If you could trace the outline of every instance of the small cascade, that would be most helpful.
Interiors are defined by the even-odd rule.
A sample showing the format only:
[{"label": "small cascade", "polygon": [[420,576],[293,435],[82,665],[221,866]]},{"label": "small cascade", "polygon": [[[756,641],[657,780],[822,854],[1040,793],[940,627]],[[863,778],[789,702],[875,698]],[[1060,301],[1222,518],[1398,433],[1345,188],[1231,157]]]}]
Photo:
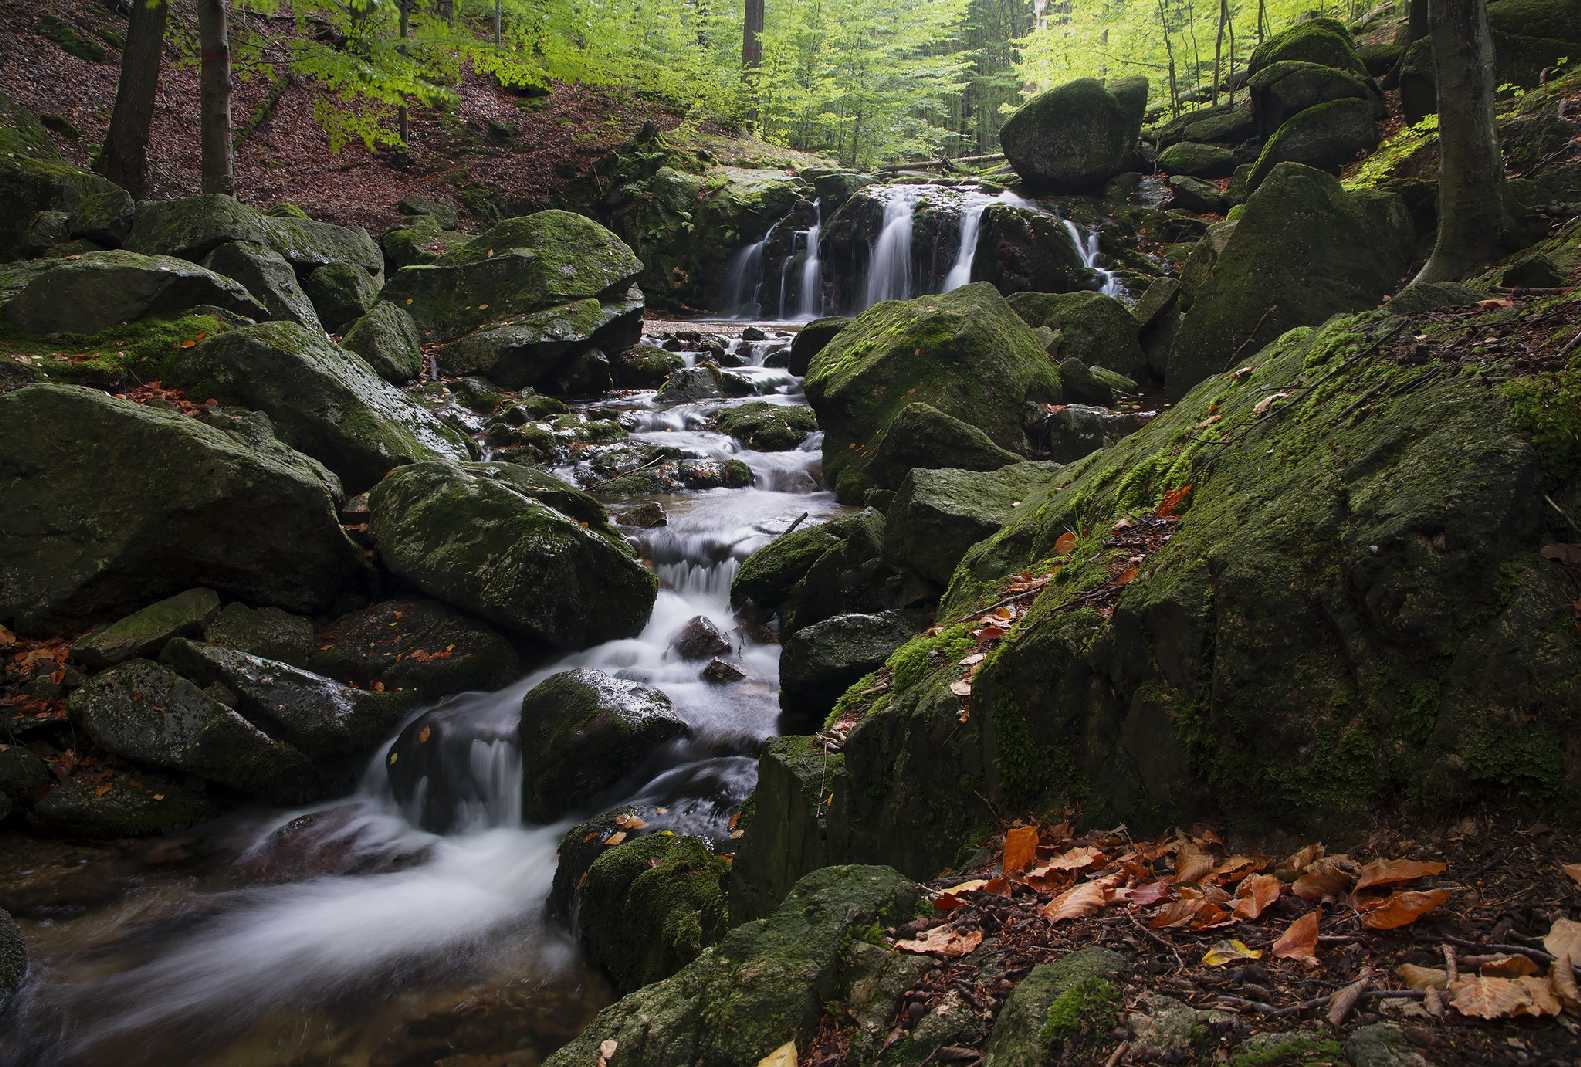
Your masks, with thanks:
[{"label": "small cascade", "polygon": [[805,234],[803,242],[805,251],[802,263],[799,303],[796,314],[800,318],[814,318],[822,314],[822,265],[819,245],[822,231],[822,203],[820,199],[815,205],[815,222]]},{"label": "small cascade", "polygon": [[873,246],[868,265],[863,304],[864,308],[885,300],[910,298],[913,294],[911,252],[915,211],[923,187],[899,186],[886,191],[881,230]]},{"label": "small cascade", "polygon": [[1115,273],[1098,265],[1099,245],[1099,234],[1095,231],[1084,234],[1076,224],[1066,218],[1062,222],[1070,235],[1082,259],[1084,265],[1099,275],[1102,280],[1101,292],[1105,295],[1117,297],[1123,292]]}]

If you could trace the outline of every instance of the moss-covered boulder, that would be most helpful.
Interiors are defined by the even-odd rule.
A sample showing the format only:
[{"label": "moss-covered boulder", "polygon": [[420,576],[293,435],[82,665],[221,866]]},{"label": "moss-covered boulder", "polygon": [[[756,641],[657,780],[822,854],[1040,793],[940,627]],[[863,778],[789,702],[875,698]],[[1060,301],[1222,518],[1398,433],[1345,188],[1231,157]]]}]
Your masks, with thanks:
[{"label": "moss-covered boulder", "polygon": [[318,629],[315,644],[304,665],[320,673],[367,689],[381,686],[386,690],[412,690],[429,699],[470,690],[490,691],[503,688],[522,674],[519,658],[510,641],[492,627],[439,602],[419,597],[406,597],[378,602],[335,618]]},{"label": "moss-covered boulder", "polygon": [[1378,145],[1380,137],[1377,126],[1377,112],[1373,103],[1365,99],[1346,98],[1314,106],[1301,111],[1283,123],[1264,146],[1248,179],[1248,187],[1254,191],[1279,164],[1291,162],[1337,173],[1348,163]]},{"label": "moss-covered boulder", "polygon": [[[123,189],[101,177],[76,168],[57,159],[43,129],[30,114],[26,132],[19,135],[17,127],[7,123],[21,109],[11,101],[0,105],[8,113],[0,117],[0,197],[7,205],[6,217],[0,221],[0,259],[17,259],[49,254],[52,245],[83,240],[102,247],[119,244],[131,228],[135,203]],[[42,147],[33,142],[34,131],[45,139]]]},{"label": "moss-covered boulder", "polygon": [[1021,456],[997,445],[980,429],[942,412],[926,403],[919,402],[905,405],[855,462],[841,473],[838,488],[842,498],[852,502],[865,499],[874,491],[884,492],[896,489],[912,469],[950,467],[971,470],[991,470],[1021,461]]},{"label": "moss-covered boulder", "polygon": [[1096,1062],[1105,1057],[1098,1051],[1113,1042],[1109,1033],[1119,1021],[1124,997],[1115,980],[1125,968],[1125,958],[1103,948],[1086,948],[1069,953],[1053,963],[1036,966],[1018,982],[1000,1010],[984,1051],[983,1067],[1038,1067],[1050,1063]]},{"label": "moss-covered boulder", "polygon": [[791,374],[801,377],[806,375],[814,357],[834,339],[852,320],[847,316],[828,316],[810,321],[798,329],[783,365]]},{"label": "moss-covered boulder", "polygon": [[831,863],[825,837],[828,790],[844,772],[844,756],[817,737],[792,735],[770,738],[759,753],[757,785],[738,822],[740,832],[728,885],[732,920],[737,923],[771,914],[802,875]]},{"label": "moss-covered boulder", "polygon": [[379,243],[388,271],[395,272],[406,266],[429,264],[464,245],[472,239],[473,235],[455,230],[441,220],[431,216],[416,216],[392,227],[381,235]]},{"label": "moss-covered boulder", "polygon": [[91,252],[65,260],[34,260],[0,268],[0,318],[17,332],[37,336],[64,333],[91,334],[147,316],[173,315],[198,307],[215,307],[247,318],[266,318],[268,312],[241,284],[193,263],[165,256],[149,256],[119,250]]},{"label": "moss-covered boulder", "polygon": [[780,907],[768,917],[735,928],[676,975],[632,993],[599,1013],[578,1038],[547,1059],[545,1067],[582,1067],[597,1060],[601,1043],[613,1040],[625,1067],[671,1067],[681,1063],[704,1067],[736,1067],[757,1062],[789,1041],[805,1048],[816,1032],[823,1005],[843,990],[841,962],[850,943],[881,924],[905,921],[912,913],[919,890],[907,880],[887,868],[848,866],[824,868],[800,880]]},{"label": "moss-covered boulder", "polygon": [[379,377],[362,358],[293,323],[267,323],[228,332],[176,353],[167,364],[165,381],[197,399],[213,399],[262,411],[269,416],[281,438],[299,450],[322,461],[344,481],[349,492],[361,492],[395,466],[441,457],[464,459],[470,454],[461,436],[431,412]]},{"label": "moss-covered boulder", "polygon": [[798,405],[754,402],[722,410],[714,422],[719,430],[734,437],[749,449],[760,451],[785,451],[797,448],[818,428],[816,416],[810,408]]},{"label": "moss-covered boulder", "polygon": [[256,245],[269,245],[269,238],[261,214],[227,194],[208,194],[171,200],[147,201],[138,204],[135,222],[124,244],[128,250],[145,254],[171,256],[198,262],[223,243],[240,242]]},{"label": "moss-covered boulder", "polygon": [[31,810],[30,821],[35,829],[54,835],[92,839],[112,839],[156,836],[183,830],[216,817],[221,809],[200,784],[191,780],[181,781],[150,771],[123,772],[86,770],[53,785]]},{"label": "moss-covered boulder", "polygon": [[1183,175],[1173,175],[1168,178],[1167,185],[1171,195],[1170,207],[1177,210],[1197,214],[1223,214],[1230,206],[1228,197],[1213,184]]},{"label": "moss-covered boulder", "polygon": [[353,778],[363,770],[357,762],[388,737],[415,702],[411,695],[357,689],[291,665],[179,637],[165,646],[159,662],[202,687],[218,686],[235,696],[234,709],[251,723],[325,767],[348,771]]},{"label": "moss-covered boulder", "polygon": [[523,815],[531,821],[551,821],[591,802],[642,767],[666,743],[691,736],[691,729],[674,711],[670,701],[661,691],[593,669],[577,668],[553,675],[530,690],[522,700],[520,735],[523,763]]},{"label": "moss-covered boulder", "polygon": [[1259,129],[1265,134],[1271,134],[1289,119],[1310,107],[1342,99],[1354,99],[1371,102],[1375,118],[1382,118],[1382,99],[1368,78],[1353,71],[1315,63],[1295,60],[1282,60],[1263,67],[1248,82]]},{"label": "moss-covered boulder", "polygon": [[299,800],[309,794],[310,764],[301,752],[278,741],[196,685],[155,662],[132,660],[99,675],[73,694],[68,704],[73,723],[101,749],[137,764],[196,777],[250,794],[280,800]]},{"label": "moss-covered boulder", "polygon": [[297,666],[306,666],[318,644],[312,619],[273,607],[254,608],[234,602],[224,606],[202,630],[201,637],[205,643],[232,649],[262,658],[281,661]]},{"label": "moss-covered boulder", "polygon": [[[1202,242],[1210,264],[1196,281],[1168,358],[1166,385],[1171,396],[1179,397],[1204,378],[1246,357],[1293,326],[1319,323],[1334,313],[1372,306],[1396,287],[1416,251],[1416,233],[1404,204],[1391,194],[1369,190],[1346,191],[1329,175],[1295,163],[1276,167],[1247,202],[1237,222]],[[1223,250],[1211,253],[1219,241]]]},{"label": "moss-covered boulder", "polygon": [[697,838],[661,833],[641,837],[604,850],[588,868],[576,892],[577,931],[590,959],[611,977],[618,992],[629,992],[675,974],[721,937],[729,924],[724,888],[728,865]]},{"label": "moss-covered boulder", "polygon": [[[576,648],[637,634],[645,623],[656,597],[656,580],[617,534],[555,508],[573,506],[523,484],[505,464],[422,464],[400,469],[380,482],[370,495],[371,529],[385,564],[402,579],[427,594],[504,628],[515,636],[562,648]],[[564,499],[580,499],[582,495],[564,485]]]},{"label": "moss-covered boulder", "polygon": [[102,669],[132,658],[156,655],[165,642],[176,636],[196,636],[221,609],[220,598],[211,589],[192,589],[160,601],[103,627],[94,630],[73,642],[71,649],[72,659],[91,669]]},{"label": "moss-covered boulder", "polygon": [[1546,70],[1554,67],[1567,56],[1573,60],[1581,43],[1581,4],[1574,0],[1496,0],[1488,5],[1487,18],[1494,45],[1497,76],[1500,81],[1528,86],[1537,84]]},{"label": "moss-covered boulder", "polygon": [[1213,179],[1227,177],[1232,173],[1236,164],[1233,152],[1222,146],[1183,141],[1171,145],[1160,152],[1157,163],[1160,169],[1167,174],[1188,176],[1201,179]]},{"label": "moss-covered boulder", "polygon": [[856,486],[844,478],[845,471],[860,466],[864,453],[907,405],[922,402],[981,431],[997,446],[1013,451],[1023,446],[1022,409],[1028,401],[1059,401],[1059,379],[1038,338],[990,285],[972,284],[940,296],[880,303],[862,314],[814,359],[806,380],[806,393],[824,432],[825,471],[843,499],[853,499]]},{"label": "moss-covered boulder", "polygon": [[341,342],[343,347],[359,355],[385,380],[397,385],[411,382],[423,373],[424,358],[415,322],[403,308],[387,301],[380,301],[347,330]]},{"label": "moss-covered boulder", "polygon": [[[1143,110],[1135,107],[1129,84],[1123,91],[1127,98],[1122,101],[1099,80],[1086,77],[1046,91],[1032,98],[1005,121],[1000,133],[1001,144],[1014,171],[1030,186],[1052,192],[1079,192],[1094,189],[1125,169],[1136,147]],[[1142,96],[1145,102],[1145,81]]]},{"label": "moss-covered boulder", "polygon": [[1365,79],[1366,70],[1350,32],[1337,18],[1320,17],[1303,21],[1267,39],[1254,50],[1248,64],[1248,75],[1253,78],[1264,69],[1281,62],[1297,61],[1315,64],[1351,72]]},{"label": "moss-covered boulder", "polygon": [[[139,405],[78,387],[39,384],[0,397],[0,559],[0,625],[29,629],[75,624],[125,612],[198,585],[257,603],[308,611],[324,610],[364,580],[364,563],[338,523],[334,500],[318,473],[287,449],[267,453],[224,431],[178,413]],[[106,456],[136,457],[136,463],[106,464]]]},{"label": "moss-covered boulder", "polygon": [[0,908],[0,1015],[4,1012],[11,999],[20,987],[28,969],[28,960],[25,943],[20,930],[8,912]]},{"label": "moss-covered boulder", "polygon": [[988,206],[980,217],[976,251],[973,261],[972,280],[989,283],[1004,294],[1031,291],[1063,292],[1097,287],[1096,275],[1086,267],[1068,228],[1058,219],[1048,214],[1006,204],[995,203]]},{"label": "moss-covered boulder", "polygon": [[202,263],[210,270],[241,283],[266,310],[267,318],[297,323],[312,331],[319,331],[323,328],[313,304],[299,283],[295,269],[275,250],[266,246],[244,242],[228,242],[217,247],[206,256]]},{"label": "moss-covered boulder", "polygon": [[536,386],[552,392],[571,392],[556,387],[569,371],[574,371],[576,357],[593,350],[621,351],[639,340],[644,303],[640,290],[630,289],[623,293],[579,299],[510,317],[507,321],[482,327],[440,347],[436,357],[444,371],[454,374],[480,374],[509,389]]},{"label": "moss-covered boulder", "polygon": [[267,244],[301,273],[310,277],[324,267],[334,265],[359,268],[376,286],[383,284],[385,267],[382,251],[366,231],[359,227],[345,227],[304,217],[270,214],[260,220]]},{"label": "moss-covered boulder", "polygon": [[1161,148],[1166,149],[1176,144],[1185,142],[1237,147],[1257,135],[1256,121],[1249,99],[1237,101],[1190,111],[1149,132]]},{"label": "moss-covered boulder", "polygon": [[1134,378],[1145,376],[1149,370],[1139,340],[1140,325],[1128,308],[1114,297],[1092,292],[1070,293],[1021,293],[1010,298],[1010,306],[1021,319],[1032,327],[1047,327],[1057,332],[1056,340],[1049,350],[1060,359],[1073,357],[1090,366],[1100,365]]},{"label": "moss-covered boulder", "polygon": [[303,288],[325,328],[338,334],[365,315],[378,301],[380,289],[378,282],[359,266],[345,263],[332,263],[312,271],[305,279]]},{"label": "moss-covered boulder", "polygon": [[782,633],[789,635],[800,627],[849,612],[877,612],[896,606],[897,590],[893,588],[899,576],[882,560],[884,518],[870,507],[817,526],[796,530],[776,539],[744,560],[731,586],[732,601],[737,607],[750,608],[762,616],[779,615]]},{"label": "moss-covered boulder", "polygon": [[960,559],[971,546],[998,531],[1038,490],[1054,482],[1061,469],[1058,464],[1046,462],[1022,462],[987,471],[951,469],[913,469],[901,484],[886,514],[884,550],[887,559],[941,587],[946,585]]},{"label": "moss-covered boulder", "polygon": [[786,638],[780,664],[780,730],[792,734],[810,733],[820,729],[841,694],[859,679],[882,666],[891,654],[923,627],[920,618],[894,610],[875,614],[842,614],[800,628]]},{"label": "moss-covered boulder", "polygon": [[686,360],[680,355],[652,345],[638,344],[620,351],[611,357],[611,371],[614,384],[617,388],[632,389],[656,389],[673,373],[684,368]]}]

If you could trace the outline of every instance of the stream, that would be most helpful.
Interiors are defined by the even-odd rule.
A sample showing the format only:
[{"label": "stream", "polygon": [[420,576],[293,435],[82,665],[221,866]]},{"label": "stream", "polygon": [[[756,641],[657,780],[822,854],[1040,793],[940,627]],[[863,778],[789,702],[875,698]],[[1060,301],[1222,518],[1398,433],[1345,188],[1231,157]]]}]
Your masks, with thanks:
[{"label": "stream", "polygon": [[[605,417],[616,411],[634,439],[749,464],[755,485],[660,496],[668,524],[652,530],[625,529],[662,580],[652,616],[640,635],[557,658],[500,692],[462,694],[422,710],[464,723],[472,743],[447,753],[475,789],[458,830],[442,837],[422,831],[392,797],[384,770],[388,744],[371,758],[361,787],[352,797],[301,810],[239,814],[180,838],[104,846],[0,837],[0,851],[16,858],[0,876],[0,903],[14,912],[33,954],[33,978],[20,995],[12,1033],[0,1035],[0,1061],[8,1065],[274,1064],[391,1067],[424,1064],[535,1064],[576,1033],[613,993],[580,959],[572,937],[542,916],[560,839],[571,824],[521,825],[521,765],[513,730],[523,694],[550,674],[575,666],[594,667],[662,689],[695,731],[628,800],[650,826],[719,841],[756,781],[755,746],[776,732],[779,648],[738,630],[729,603],[729,586],[740,560],[804,515],[819,522],[838,507],[819,487],[820,441],[815,433],[796,451],[760,454],[706,427],[718,409],[755,399],[802,404],[799,380],[760,361],[791,335],[772,322],[736,373],[753,379],[766,396],[657,406],[652,391],[617,394],[589,406]],[[675,631],[700,614],[734,635],[744,680],[723,687],[698,679],[699,664],[679,661],[667,649]],[[685,323],[735,347],[747,324]]]}]

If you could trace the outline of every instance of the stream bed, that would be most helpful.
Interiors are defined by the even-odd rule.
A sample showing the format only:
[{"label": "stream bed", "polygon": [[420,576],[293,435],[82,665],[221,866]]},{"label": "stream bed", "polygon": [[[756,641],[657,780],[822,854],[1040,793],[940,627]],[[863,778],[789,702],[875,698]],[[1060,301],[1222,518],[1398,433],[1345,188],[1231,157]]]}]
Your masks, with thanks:
[{"label": "stream bed", "polygon": [[[652,391],[621,392],[580,407],[625,425],[629,443],[676,447],[691,455],[746,463],[754,484],[634,499],[610,506],[617,517],[646,502],[663,507],[664,526],[623,529],[661,578],[658,599],[642,634],[546,661],[504,691],[457,695],[420,710],[460,726],[471,742],[448,751],[449,773],[471,783],[459,827],[442,837],[419,829],[415,811],[396,804],[385,772],[388,744],[375,753],[354,796],[304,809],[245,811],[173,839],[93,845],[1,836],[0,904],[16,916],[33,955],[32,977],[15,1004],[15,1027],[0,1036],[0,1061],[8,1065],[115,1067],[180,1064],[393,1067],[536,1064],[574,1035],[614,994],[581,958],[571,934],[543,916],[559,841],[571,823],[522,825],[522,771],[514,728],[524,693],[551,674],[575,666],[592,666],[663,690],[693,730],[692,740],[666,751],[625,799],[652,827],[724,841],[730,819],[756,783],[755,747],[777,729],[779,648],[770,635],[739,629],[729,604],[729,586],[740,560],[797,521],[820,522],[839,508],[819,484],[819,435],[786,452],[753,452],[708,427],[719,409],[749,401],[802,404],[800,380],[761,361],[789,341],[793,327],[783,323],[650,323],[650,341],[698,337],[740,353],[734,373],[751,380],[762,396],[659,405]],[[723,686],[700,679],[698,663],[679,660],[668,648],[675,633],[699,615],[721,627],[736,644],[729,658],[746,676]],[[588,475],[572,466],[556,471],[569,479]],[[680,353],[691,366],[701,348]]]}]

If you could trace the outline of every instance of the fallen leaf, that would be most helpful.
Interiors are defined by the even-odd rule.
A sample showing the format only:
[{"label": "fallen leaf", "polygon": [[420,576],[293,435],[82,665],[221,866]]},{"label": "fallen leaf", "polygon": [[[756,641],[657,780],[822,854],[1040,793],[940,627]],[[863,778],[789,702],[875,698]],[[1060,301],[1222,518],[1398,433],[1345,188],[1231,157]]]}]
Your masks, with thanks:
[{"label": "fallen leaf", "polygon": [[1113,578],[1113,584],[1117,586],[1126,586],[1138,576],[1138,569],[1135,565],[1131,565]]},{"label": "fallen leaf", "polygon": [[972,690],[972,685],[970,681],[965,679],[960,679],[953,682],[950,687],[951,694],[961,698],[970,697]]},{"label": "fallen leaf", "polygon": [[625,831],[617,831],[605,839],[603,843],[605,847],[614,847],[626,841],[627,835]]},{"label": "fallen leaf", "polygon": [[608,1067],[612,1060],[618,1048],[618,1042],[614,1039],[604,1039],[599,1046],[596,1067]]},{"label": "fallen leaf", "polygon": [[1566,1011],[1572,1014],[1581,1014],[1581,993],[1575,975],[1573,957],[1565,955],[1555,959],[1551,968],[1549,978],[1554,994]]},{"label": "fallen leaf", "polygon": [[1541,979],[1527,977],[1510,979],[1474,975],[1461,977],[1449,987],[1450,1005],[1464,1016],[1487,1019],[1507,1018],[1526,1015],[1534,1016],[1557,1015],[1561,1008],[1550,983]]},{"label": "fallen leaf", "polygon": [[1209,966],[1223,966],[1238,960],[1246,959],[1253,960],[1263,957],[1263,951],[1250,949],[1245,943],[1237,939],[1216,942],[1203,956],[1202,962]]},{"label": "fallen leaf", "polygon": [[935,927],[916,939],[897,941],[895,947],[903,951],[949,958],[964,956],[980,945],[984,937],[982,930],[959,931],[946,924]]},{"label": "fallen leaf", "polygon": [[1499,297],[1501,298],[1490,298],[1479,300],[1476,306],[1486,309],[1495,309],[1513,307],[1514,301],[1509,298]]},{"label": "fallen leaf", "polygon": [[1362,916],[1363,925],[1371,929],[1393,929],[1407,925],[1442,906],[1450,898],[1450,891],[1446,889],[1428,891],[1402,891],[1391,894],[1378,906],[1365,911]]},{"label": "fallen leaf", "polygon": [[1151,929],[1194,927],[1203,910],[1209,906],[1209,902],[1200,897],[1195,897],[1173,901],[1161,908],[1150,919],[1148,924]]},{"label": "fallen leaf", "polygon": [[1232,909],[1237,916],[1244,919],[1256,919],[1280,897],[1282,890],[1282,883],[1276,876],[1254,874],[1247,877],[1237,886]]},{"label": "fallen leaf", "polygon": [[1509,978],[1534,976],[1540,973],[1540,967],[1528,956],[1517,954],[1500,954],[1482,963],[1477,969],[1480,974],[1491,977],[1504,977]]},{"label": "fallen leaf", "polygon": [[1059,535],[1054,544],[1053,551],[1054,556],[1064,556],[1069,554],[1073,549],[1077,540],[1075,533],[1067,530]]},{"label": "fallen leaf", "polygon": [[430,739],[432,731],[430,725],[425,725],[419,732],[417,741],[421,744],[426,744]]},{"label": "fallen leaf", "polygon": [[1312,864],[1325,855],[1325,847],[1319,843],[1315,843],[1305,846],[1288,858],[1281,867],[1298,875]]},{"label": "fallen leaf", "polygon": [[1446,970],[1410,964],[1403,964],[1395,969],[1396,976],[1409,988],[1414,990],[1443,989],[1448,985],[1448,974]]},{"label": "fallen leaf", "polygon": [[1192,883],[1199,882],[1216,867],[1217,861],[1210,853],[1188,840],[1182,844],[1175,857],[1175,873],[1172,879],[1177,882]]},{"label": "fallen leaf", "polygon": [[1298,959],[1315,963],[1316,959],[1315,953],[1319,926],[1319,912],[1315,910],[1307,913],[1294,920],[1272,946],[1272,953],[1277,958]]},{"label": "fallen leaf", "polygon": [[1111,877],[1098,879],[1080,884],[1053,899],[1040,910],[1040,914],[1051,922],[1058,922],[1087,916],[1093,914],[1108,904],[1115,879]]},{"label": "fallen leaf", "polygon": [[618,815],[612,820],[614,825],[620,830],[629,831],[639,830],[648,826],[644,820],[632,813],[624,812]]},{"label": "fallen leaf", "polygon": [[1549,560],[1575,566],[1581,566],[1581,544],[1550,543],[1543,546],[1540,551],[1542,557]]},{"label": "fallen leaf", "polygon": [[[1581,887],[1581,863],[1576,863],[1572,864],[1562,864],[1562,870]],[[1580,600],[1577,604],[1581,604]]]},{"label": "fallen leaf", "polygon": [[1362,867],[1355,888],[1359,891],[1378,886],[1411,881],[1443,873],[1447,864],[1437,861],[1397,860],[1377,860]]},{"label": "fallen leaf", "polygon": [[1573,960],[1581,958],[1581,922],[1563,918],[1555,920],[1549,932],[1543,939],[1544,948],[1556,958],[1567,955]]},{"label": "fallen leaf", "polygon": [[1338,1028],[1350,1013],[1371,981],[1371,966],[1363,969],[1361,977],[1337,991],[1330,997],[1327,1019],[1330,1025]]},{"label": "fallen leaf", "polygon": [[984,889],[989,883],[989,879],[973,879],[939,891],[933,901],[934,908],[939,911],[946,912],[965,906],[966,902],[960,898],[966,894]]},{"label": "fallen leaf", "polygon": [[1283,390],[1269,395],[1258,402],[1253,409],[1253,414],[1258,417],[1263,416],[1277,400],[1287,397],[1289,394]]},{"label": "fallen leaf", "polygon": [[1292,892],[1306,901],[1316,902],[1340,895],[1350,887],[1355,877],[1355,866],[1348,856],[1337,854],[1318,859],[1309,864],[1292,885]]},{"label": "fallen leaf", "polygon": [[1255,368],[1252,366],[1248,365],[1239,368],[1230,374],[1232,380],[1240,381],[1251,375]]},{"label": "fallen leaf", "polygon": [[1169,882],[1161,879],[1133,887],[1116,893],[1115,897],[1135,907],[1147,907],[1157,903],[1165,898],[1169,891]]},{"label": "fallen leaf", "polygon": [[794,1067],[798,1064],[799,1058],[796,1044],[793,1040],[784,1044],[760,1060],[757,1067]]},{"label": "fallen leaf", "polygon": [[1155,511],[1155,517],[1163,518],[1175,515],[1178,508],[1190,495],[1193,486],[1188,483],[1171,490],[1165,494]]},{"label": "fallen leaf", "polygon": [[1018,873],[1028,868],[1035,858],[1039,833],[1035,827],[1014,827],[1007,831],[1002,856],[1002,872],[1007,876]]},{"label": "fallen leaf", "polygon": [[95,796],[101,798],[108,794],[113,788],[111,784],[106,783],[106,784],[101,785],[95,789]]},{"label": "fallen leaf", "polygon": [[1104,858],[1104,854],[1099,848],[1092,846],[1078,846],[1056,856],[1040,869],[1048,871],[1078,871],[1094,865]]}]

